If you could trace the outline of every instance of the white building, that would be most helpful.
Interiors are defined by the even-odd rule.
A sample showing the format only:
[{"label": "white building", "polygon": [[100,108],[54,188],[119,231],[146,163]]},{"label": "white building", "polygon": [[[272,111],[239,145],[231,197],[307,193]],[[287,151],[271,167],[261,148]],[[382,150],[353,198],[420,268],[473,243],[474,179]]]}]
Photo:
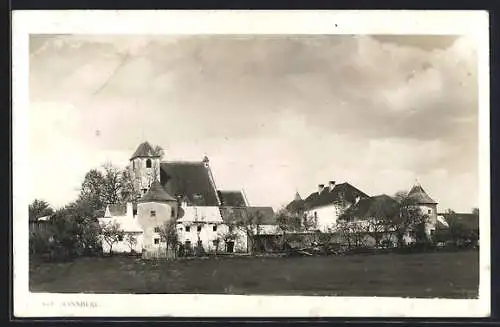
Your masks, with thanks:
[{"label": "white building", "polygon": [[321,231],[325,232],[335,227],[339,216],[348,208],[361,199],[370,197],[368,195],[348,183],[335,184],[335,181],[329,181],[327,185],[319,184],[317,191],[312,193],[306,198],[303,201],[298,194],[292,202],[287,205],[287,208],[301,208],[308,219],[316,222],[316,228]]},{"label": "white building", "polygon": [[131,202],[125,205],[113,205],[107,206],[104,217],[98,219],[100,226],[104,228],[114,223],[119,225],[120,229],[124,231],[124,236],[117,242],[111,245],[102,238],[102,245],[104,253],[109,253],[111,248],[113,252],[119,253],[130,252],[134,252],[141,253],[143,246],[143,229],[142,229],[133,213],[133,206]]},{"label": "white building", "polygon": [[[135,205],[108,206],[105,217],[100,219],[101,224],[115,221],[123,225],[123,229],[127,233],[141,233],[140,242],[141,246],[136,247],[142,251],[157,251],[164,246],[159,231],[167,221],[175,220],[180,243],[188,247],[202,246],[205,251],[212,252],[216,249],[223,252],[247,252],[248,239],[245,228],[235,229],[232,234],[238,236],[230,241],[227,237],[235,212],[239,215],[254,215],[259,216],[258,233],[265,233],[276,229],[273,209],[269,207],[250,207],[243,191],[224,191],[218,190],[206,156],[200,161],[162,161],[148,142],[143,142],[131,156],[129,169],[142,195]],[[113,250],[126,251],[126,240],[121,244],[113,245]]]}]

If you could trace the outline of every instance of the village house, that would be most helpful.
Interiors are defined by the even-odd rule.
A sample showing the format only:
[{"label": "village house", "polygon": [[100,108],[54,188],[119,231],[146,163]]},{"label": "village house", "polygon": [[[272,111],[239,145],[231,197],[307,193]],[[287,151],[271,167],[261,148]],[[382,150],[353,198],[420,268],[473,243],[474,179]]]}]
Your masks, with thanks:
[{"label": "village house", "polygon": [[334,181],[329,181],[327,185],[319,184],[317,191],[312,193],[306,198],[303,201],[297,192],[295,196],[295,199],[285,207],[293,212],[303,213],[306,218],[315,222],[315,229],[325,232],[335,227],[338,219],[345,210],[362,199],[370,197],[368,195],[346,182],[338,184]]},{"label": "village house", "polygon": [[[149,252],[160,252],[165,246],[165,242],[160,236],[160,230],[168,220],[176,220],[176,227],[180,242],[186,247],[201,246],[205,251],[248,252],[248,232],[243,227],[233,228],[234,214],[260,216],[260,221],[253,228],[262,233],[276,229],[273,209],[269,207],[251,207],[242,191],[226,191],[217,189],[209,163],[209,159],[205,156],[201,161],[161,161],[160,157],[147,141],[139,145],[130,159],[129,170],[136,189],[142,194],[135,205],[131,203],[107,207],[105,217],[99,219],[102,225],[113,221],[118,222],[126,234],[133,234],[139,240],[134,250]],[[128,251],[126,237],[118,247],[121,251]],[[226,237],[229,233],[233,237]]]},{"label": "village house", "polygon": [[[304,201],[297,192],[294,199],[285,207],[289,211],[303,215],[307,218],[317,220],[316,229],[322,231],[337,231],[339,218],[349,216],[353,225],[352,231],[357,230],[372,234],[376,232],[386,234],[381,238],[395,242],[394,236],[390,235],[391,231],[376,223],[387,216],[398,214],[399,203],[394,198],[384,194],[374,196],[370,196],[348,183],[337,184],[331,180],[327,186],[320,184],[317,192],[310,194]],[[434,235],[437,228],[448,228],[446,220],[451,218],[462,217],[461,215],[450,215],[442,214],[438,216],[437,209],[438,202],[429,196],[418,182],[408,192],[407,197],[412,206],[418,208],[421,214],[426,216],[425,233],[431,239]],[[404,238],[406,243],[413,243],[416,238],[408,233]],[[372,244],[374,239],[369,239],[368,243]],[[465,225],[470,226],[470,218]]]}]

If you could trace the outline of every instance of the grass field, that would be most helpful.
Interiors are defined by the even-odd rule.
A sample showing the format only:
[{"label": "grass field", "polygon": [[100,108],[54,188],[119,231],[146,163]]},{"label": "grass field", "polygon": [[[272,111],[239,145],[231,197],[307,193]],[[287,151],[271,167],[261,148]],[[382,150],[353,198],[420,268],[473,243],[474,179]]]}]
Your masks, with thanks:
[{"label": "grass field", "polygon": [[183,293],[305,295],[372,296],[474,298],[478,296],[479,268],[478,251],[463,252],[404,254],[390,254],[314,257],[266,257],[216,258],[162,262],[149,262],[129,257],[93,258],[82,258],[66,263],[31,263],[30,268],[30,291],[35,292],[48,292],[123,293]]}]

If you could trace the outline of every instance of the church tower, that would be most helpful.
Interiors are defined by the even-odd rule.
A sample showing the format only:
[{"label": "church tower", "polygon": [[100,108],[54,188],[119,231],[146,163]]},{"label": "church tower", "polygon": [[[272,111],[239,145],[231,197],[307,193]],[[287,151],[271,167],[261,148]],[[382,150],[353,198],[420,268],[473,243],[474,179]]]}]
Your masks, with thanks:
[{"label": "church tower", "polygon": [[134,188],[139,191],[142,196],[147,192],[154,181],[160,181],[160,161],[161,157],[159,153],[156,153],[154,148],[147,141],[140,144],[130,159],[130,164],[129,168],[134,184]]}]

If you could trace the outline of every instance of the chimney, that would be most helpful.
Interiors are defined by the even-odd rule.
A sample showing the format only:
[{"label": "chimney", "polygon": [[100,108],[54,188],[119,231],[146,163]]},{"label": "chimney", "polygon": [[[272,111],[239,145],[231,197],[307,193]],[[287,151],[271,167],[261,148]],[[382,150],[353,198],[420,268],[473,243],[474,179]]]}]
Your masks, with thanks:
[{"label": "chimney", "polygon": [[133,204],[131,202],[127,202],[126,207],[126,216],[132,218],[133,218]]},{"label": "chimney", "polygon": [[319,184],[318,187],[318,194],[319,194],[323,191],[324,187],[324,184]]},{"label": "chimney", "polygon": [[209,164],[209,160],[207,156],[205,155],[202,161],[204,164],[204,166],[208,168]]},{"label": "chimney", "polygon": [[329,190],[332,191],[335,186],[336,182],[334,181],[329,181],[328,186],[329,184]]}]

